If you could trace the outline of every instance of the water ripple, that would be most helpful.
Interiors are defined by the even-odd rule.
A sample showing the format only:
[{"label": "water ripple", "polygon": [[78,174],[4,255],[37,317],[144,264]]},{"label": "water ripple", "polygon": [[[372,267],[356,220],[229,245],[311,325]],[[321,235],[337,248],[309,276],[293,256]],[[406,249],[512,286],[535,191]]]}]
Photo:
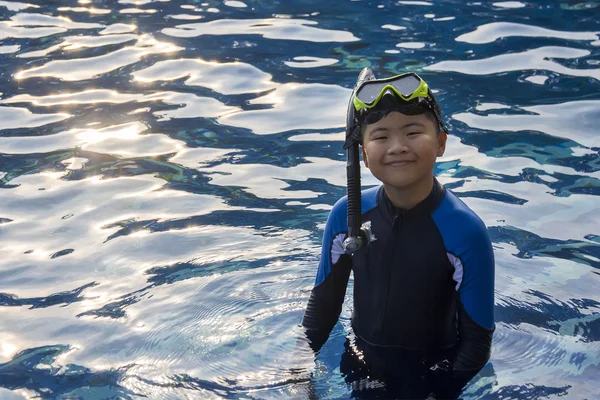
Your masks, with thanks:
[{"label": "water ripple", "polygon": [[587,147],[600,147],[600,139],[596,134],[595,121],[600,114],[600,101],[577,101],[558,104],[519,107],[522,112],[509,115],[505,113],[497,114],[478,115],[470,113],[461,113],[453,115],[453,118],[475,128],[496,131],[514,132],[523,131],[538,131],[561,138],[568,139]]},{"label": "water ripple", "polygon": [[159,54],[170,53],[182,50],[180,47],[164,42],[160,42],[153,38],[147,35],[141,35],[134,46],[128,47],[106,54],[94,57],[51,61],[41,66],[23,70],[19,72],[15,75],[16,79],[26,79],[34,77],[53,77],[67,81],[77,81],[96,78],[101,75],[140,61],[144,57],[153,54]]},{"label": "water ripple", "polygon": [[185,84],[191,86],[202,86],[224,94],[237,94],[263,92],[272,89],[276,86],[271,80],[271,75],[266,73],[255,67],[244,63],[218,63],[195,59],[164,60],[151,66],[133,73],[134,79],[141,82],[152,82],[164,80],[170,81],[187,77]]},{"label": "water ripple", "polygon": [[[0,364],[0,386],[10,389],[26,389],[36,393],[43,393],[48,396],[59,396],[66,398],[94,395],[106,396],[105,398],[116,397],[130,399],[134,393],[120,386],[119,382],[129,368],[125,367],[115,370],[95,372],[82,366],[72,365],[62,369],[52,366],[56,359],[70,350],[70,346],[62,345],[54,345],[28,349],[16,354],[12,360],[4,364]],[[5,392],[0,392],[4,396]]]},{"label": "water ripple", "polygon": [[0,40],[11,38],[41,38],[65,32],[69,30],[81,30],[101,28],[105,26],[95,23],[84,23],[74,22],[67,18],[31,13],[20,13],[11,17],[9,21],[0,21]]},{"label": "water ripple", "polygon": [[[312,84],[284,84],[279,86],[272,92],[256,99],[250,100],[249,104],[270,105],[270,108],[246,111],[230,114],[219,118],[220,122],[230,125],[249,129],[257,134],[272,134],[301,129],[329,129],[342,127],[347,106],[342,100],[348,98],[350,90],[334,85]],[[316,114],[315,110],[321,110]]]},{"label": "water ripple", "polygon": [[32,4],[16,2],[0,1],[0,7],[5,7],[10,11],[20,11],[24,9],[31,8],[38,8],[40,7]]},{"label": "water ripple", "polygon": [[66,120],[72,116],[64,113],[46,114],[35,114],[25,108],[11,107],[0,107],[0,130],[16,129],[29,128],[33,128]]},{"label": "water ripple", "polygon": [[221,19],[204,23],[183,24],[173,28],[166,28],[161,31],[166,35],[183,38],[197,37],[203,35],[260,35],[268,39],[291,40],[318,42],[350,42],[360,40],[351,33],[347,32],[317,28],[312,25],[318,25],[318,22],[314,21],[298,19],[284,19],[271,18],[267,19]]},{"label": "water ripple", "polygon": [[75,289],[50,295],[46,297],[28,298],[19,298],[18,296],[4,293],[0,293],[0,306],[8,306],[15,307],[27,305],[31,305],[31,309],[48,307],[60,304],[69,304],[75,302],[84,300],[86,298],[80,296],[85,289],[96,286],[98,283],[92,282]]},{"label": "water ripple", "polygon": [[576,32],[558,31],[535,26],[517,23],[503,22],[496,22],[479,26],[475,31],[461,35],[455,39],[456,41],[477,44],[491,43],[499,39],[510,37],[537,37],[554,38],[570,40],[589,41],[597,41],[600,37],[600,33],[592,32]]},{"label": "water ripple", "polygon": [[472,75],[481,75],[496,74],[516,71],[539,70],[549,71],[564,75],[582,77],[591,77],[600,81],[600,69],[577,69],[566,67],[554,60],[566,60],[586,57],[592,53],[588,50],[578,49],[566,47],[550,46],[546,46],[517,53],[505,54],[474,60],[468,60],[444,61],[427,66],[423,69],[430,71],[449,72],[457,72]]},{"label": "water ripple", "polygon": [[52,46],[42,50],[23,52],[18,55],[19,58],[31,58],[44,57],[56,51],[66,51],[79,50],[85,48],[90,48],[114,45],[124,43],[138,39],[138,36],[134,34],[112,34],[114,35],[102,36],[74,36],[64,37],[62,43]]}]

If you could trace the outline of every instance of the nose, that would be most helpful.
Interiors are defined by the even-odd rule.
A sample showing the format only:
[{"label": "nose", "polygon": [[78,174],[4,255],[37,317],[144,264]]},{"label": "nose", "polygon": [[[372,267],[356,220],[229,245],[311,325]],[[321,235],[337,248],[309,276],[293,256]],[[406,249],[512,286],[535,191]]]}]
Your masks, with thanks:
[{"label": "nose", "polygon": [[404,136],[405,135],[393,135],[388,148],[388,154],[399,154],[407,152],[409,150],[407,142]]}]

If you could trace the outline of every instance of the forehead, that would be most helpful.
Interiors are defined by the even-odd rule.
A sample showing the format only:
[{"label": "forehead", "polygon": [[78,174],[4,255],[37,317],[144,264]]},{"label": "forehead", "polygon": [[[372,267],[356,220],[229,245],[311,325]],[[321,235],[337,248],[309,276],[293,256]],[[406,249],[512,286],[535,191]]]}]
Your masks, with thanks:
[{"label": "forehead", "polygon": [[408,115],[395,111],[394,111],[378,121],[372,124],[367,124],[365,127],[365,133],[369,133],[379,129],[386,129],[390,130],[395,129],[402,129],[406,127],[421,125],[425,129],[430,129],[435,130],[435,124],[427,117],[425,113],[417,115]]}]

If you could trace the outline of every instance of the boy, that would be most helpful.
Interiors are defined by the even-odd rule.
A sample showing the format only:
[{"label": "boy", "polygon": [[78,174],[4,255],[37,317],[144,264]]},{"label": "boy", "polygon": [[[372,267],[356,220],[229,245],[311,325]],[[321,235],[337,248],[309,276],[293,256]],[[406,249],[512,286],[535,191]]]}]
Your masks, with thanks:
[{"label": "boy", "polygon": [[355,339],[342,358],[342,372],[355,378],[385,383],[385,396],[424,398],[431,395],[437,398],[456,397],[465,385],[488,362],[494,325],[494,258],[491,243],[484,224],[476,214],[435,179],[433,172],[436,159],[444,154],[447,135],[438,104],[424,81],[413,72],[382,80],[369,80],[357,86],[351,99],[354,109],[353,120],[358,133],[365,165],[383,185],[361,192],[361,219],[371,226],[362,247],[349,250],[343,244],[348,234],[347,197],[334,204],[326,225],[318,274],[303,320],[303,326],[314,350],[318,351],[327,339],[340,314],[351,269],[354,273],[354,301],[352,324]]}]

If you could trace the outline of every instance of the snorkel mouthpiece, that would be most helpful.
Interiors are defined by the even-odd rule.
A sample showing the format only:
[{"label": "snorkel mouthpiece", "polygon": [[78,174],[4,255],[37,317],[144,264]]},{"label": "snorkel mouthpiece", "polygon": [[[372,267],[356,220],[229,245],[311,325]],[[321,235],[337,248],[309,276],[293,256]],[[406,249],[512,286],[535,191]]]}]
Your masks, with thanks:
[{"label": "snorkel mouthpiece", "polygon": [[369,68],[364,68],[360,73],[348,105],[346,128],[346,138],[344,147],[347,151],[347,163],[346,167],[347,175],[347,214],[348,236],[343,243],[343,249],[348,254],[352,254],[361,248],[366,239],[364,234],[361,231],[361,193],[360,170],[359,145],[360,135],[360,125],[355,114],[355,108],[353,102],[355,92],[363,82],[376,79],[373,73]]}]

